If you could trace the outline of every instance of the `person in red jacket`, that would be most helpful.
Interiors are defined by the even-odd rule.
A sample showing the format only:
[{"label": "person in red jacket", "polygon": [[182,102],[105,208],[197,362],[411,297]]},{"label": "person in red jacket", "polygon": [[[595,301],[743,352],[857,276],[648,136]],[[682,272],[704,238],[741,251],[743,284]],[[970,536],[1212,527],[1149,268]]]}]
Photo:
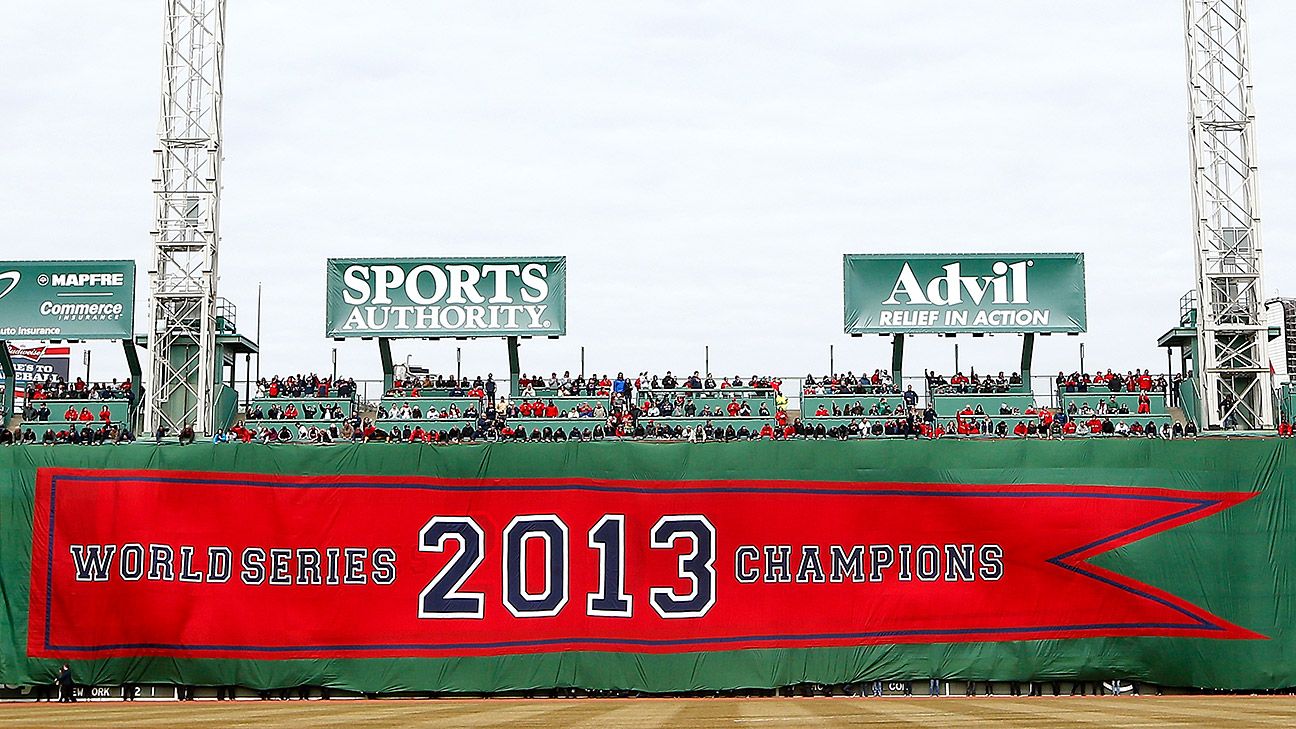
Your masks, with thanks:
[{"label": "person in red jacket", "polygon": [[774,438],[774,430],[770,423],[767,422],[760,430],[760,437],[765,438]]},{"label": "person in red jacket", "polygon": [[549,418],[555,418],[559,416],[559,409],[551,400],[544,410],[544,417]]},{"label": "person in red jacket", "polygon": [[64,415],[64,421],[75,422],[78,420],[78,411],[74,405],[68,408]]},{"label": "person in red jacket", "polygon": [[102,422],[107,423],[111,422],[112,418],[110,408],[105,404],[99,413],[99,418]]},{"label": "person in red jacket", "polygon": [[736,417],[741,407],[737,400],[735,399],[731,400],[727,407],[727,411],[731,417]]},{"label": "person in red jacket", "polygon": [[1028,431],[1027,427],[1022,421],[1018,421],[1013,429],[1013,434],[1020,437],[1026,435]]},{"label": "person in red jacket", "polygon": [[94,422],[94,416],[91,412],[88,407],[83,407],[80,413],[79,418],[80,422]]},{"label": "person in red jacket", "polygon": [[1141,392],[1138,396],[1137,414],[1150,414],[1150,399],[1146,392]]},{"label": "person in red jacket", "polygon": [[816,417],[824,417],[829,415],[829,412],[825,405],[821,403],[818,407],[815,413]]}]

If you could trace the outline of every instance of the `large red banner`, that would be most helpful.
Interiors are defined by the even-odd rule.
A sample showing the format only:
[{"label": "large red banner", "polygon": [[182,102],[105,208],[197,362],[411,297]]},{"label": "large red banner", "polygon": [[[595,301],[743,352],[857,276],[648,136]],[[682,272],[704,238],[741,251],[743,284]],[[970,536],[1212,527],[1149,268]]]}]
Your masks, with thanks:
[{"label": "large red banner", "polygon": [[41,469],[37,478],[28,645],[32,656],[76,658],[141,655],[242,658],[453,656],[576,650],[650,652],[1117,636],[1263,638],[1162,591],[1089,563],[1095,555],[1224,510],[1254,494],[1070,485],[969,485],[768,481],[618,481],[591,479],[449,479],[366,476],[313,477],[191,472]]}]

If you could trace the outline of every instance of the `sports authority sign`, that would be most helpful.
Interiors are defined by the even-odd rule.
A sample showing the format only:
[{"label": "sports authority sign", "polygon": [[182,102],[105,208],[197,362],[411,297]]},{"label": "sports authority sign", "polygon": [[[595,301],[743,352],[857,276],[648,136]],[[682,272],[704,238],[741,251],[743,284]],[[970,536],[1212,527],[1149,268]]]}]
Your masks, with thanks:
[{"label": "sports authority sign", "polygon": [[326,335],[335,337],[520,336],[557,336],[565,333],[566,295],[566,266],[565,257],[540,257],[536,258],[329,259],[327,264]]},{"label": "sports authority sign", "polygon": [[40,468],[36,480],[27,647],[29,656],[61,659],[148,655],[255,659],[499,655],[578,650],[661,653],[740,649],[1131,636],[1264,639],[1172,594],[1095,565],[1090,558],[1160,532],[1212,516],[1255,495],[1146,488],[1055,485],[965,485],[737,480],[449,479],[383,476],[282,476],[224,473]]},{"label": "sports authority sign", "polygon": [[844,256],[844,322],[846,333],[974,333],[1083,332],[1086,328],[1084,259],[1081,253],[1035,253],[1027,254],[849,254]]},{"label": "sports authority sign", "polygon": [[126,339],[133,336],[135,280],[135,263],[131,261],[0,261],[0,339]]}]

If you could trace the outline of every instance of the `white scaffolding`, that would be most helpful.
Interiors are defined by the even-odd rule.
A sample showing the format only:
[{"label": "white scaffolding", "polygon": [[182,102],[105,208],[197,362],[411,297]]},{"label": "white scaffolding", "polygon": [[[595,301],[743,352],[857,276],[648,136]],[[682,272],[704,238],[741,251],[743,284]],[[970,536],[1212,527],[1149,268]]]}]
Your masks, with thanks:
[{"label": "white scaffolding", "polygon": [[149,378],[145,404],[146,427],[152,431],[164,425],[174,433],[188,423],[203,435],[212,427],[214,388],[218,366],[216,359],[216,309],[221,151],[221,103],[225,0],[165,0],[162,89],[155,183],[155,219],[148,342]]},{"label": "white scaffolding", "polygon": [[1199,420],[1205,427],[1270,428],[1274,425],[1272,385],[1266,349],[1267,324],[1263,301],[1262,259],[1246,0],[1184,0],[1191,137],[1191,154],[1197,307],[1197,359],[1195,372],[1202,412]]}]

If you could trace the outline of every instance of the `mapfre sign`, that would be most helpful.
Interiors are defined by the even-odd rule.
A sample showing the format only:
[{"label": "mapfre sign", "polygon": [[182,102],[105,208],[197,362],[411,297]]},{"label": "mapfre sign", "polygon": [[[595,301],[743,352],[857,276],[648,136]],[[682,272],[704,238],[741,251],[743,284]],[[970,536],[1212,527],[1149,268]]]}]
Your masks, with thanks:
[{"label": "mapfre sign", "polygon": [[441,258],[329,259],[327,265],[326,334],[333,337],[558,336],[566,332],[566,266],[565,257],[536,257],[532,258]]},{"label": "mapfre sign", "polygon": [[130,339],[133,335],[135,276],[135,261],[108,260],[80,260],[76,261],[0,261],[0,339],[49,340]]},{"label": "mapfre sign", "polygon": [[955,254],[845,255],[844,260],[844,325],[846,333],[975,333],[1084,332],[1087,326],[1083,253],[1032,253],[1028,254]]}]

